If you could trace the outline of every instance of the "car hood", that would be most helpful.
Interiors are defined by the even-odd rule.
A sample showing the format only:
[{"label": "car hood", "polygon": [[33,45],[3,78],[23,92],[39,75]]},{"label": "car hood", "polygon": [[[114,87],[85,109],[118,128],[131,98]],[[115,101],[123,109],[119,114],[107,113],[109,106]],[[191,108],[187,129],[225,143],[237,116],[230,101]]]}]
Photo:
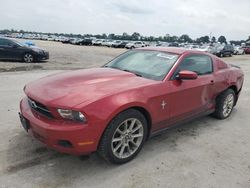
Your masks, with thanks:
[{"label": "car hood", "polygon": [[39,50],[43,51],[45,50],[41,48],[36,46],[27,46],[30,48],[35,50]]},{"label": "car hood", "polygon": [[106,96],[111,95],[122,92],[128,90],[133,89],[155,83],[158,81],[150,80],[145,78],[139,77],[131,73],[109,68],[95,68],[91,69],[86,69],[61,73],[45,77],[38,80],[30,83],[25,86],[25,92],[27,96],[43,104],[58,107],[73,107],[82,103],[95,101]]}]

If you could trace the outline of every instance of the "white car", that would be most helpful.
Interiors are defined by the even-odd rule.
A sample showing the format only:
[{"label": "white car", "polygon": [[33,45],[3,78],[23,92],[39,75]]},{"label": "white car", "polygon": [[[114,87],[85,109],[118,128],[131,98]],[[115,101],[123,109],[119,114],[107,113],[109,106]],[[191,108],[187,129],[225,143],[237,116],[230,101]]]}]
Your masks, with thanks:
[{"label": "white car", "polygon": [[104,40],[105,39],[95,39],[97,40],[93,40],[92,43],[94,45],[98,46],[102,45],[102,44]]},{"label": "white car", "polygon": [[235,47],[234,48],[234,55],[243,55],[244,54],[244,50],[241,46],[237,46]]},{"label": "white car", "polygon": [[103,46],[111,47],[114,42],[112,39],[106,39],[108,40],[104,40],[102,43]]},{"label": "white car", "polygon": [[130,42],[127,44],[126,44],[125,48],[130,49],[144,47],[146,46],[144,42],[140,41],[136,41],[134,42]]},{"label": "white car", "polygon": [[197,48],[197,50],[205,52],[212,53],[213,49],[214,48],[208,45],[205,46],[201,46],[200,48]]}]

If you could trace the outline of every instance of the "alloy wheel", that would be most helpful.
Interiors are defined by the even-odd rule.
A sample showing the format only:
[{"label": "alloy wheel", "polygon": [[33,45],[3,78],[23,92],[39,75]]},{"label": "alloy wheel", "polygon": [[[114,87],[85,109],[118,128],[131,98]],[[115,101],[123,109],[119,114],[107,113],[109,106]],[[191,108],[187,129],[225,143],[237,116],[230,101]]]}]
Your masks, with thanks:
[{"label": "alloy wheel", "polygon": [[28,63],[34,62],[33,61],[33,56],[30,54],[25,54],[24,57],[24,61]]},{"label": "alloy wheel", "polygon": [[229,116],[229,115],[231,112],[233,108],[234,102],[234,96],[233,94],[229,94],[226,98],[223,105],[223,114],[225,117]]},{"label": "alloy wheel", "polygon": [[129,118],[121,123],[114,132],[111,143],[111,148],[113,153],[117,158],[122,159],[127,158],[134,154],[137,151],[143,140],[144,132],[142,123],[137,119],[135,118]]}]

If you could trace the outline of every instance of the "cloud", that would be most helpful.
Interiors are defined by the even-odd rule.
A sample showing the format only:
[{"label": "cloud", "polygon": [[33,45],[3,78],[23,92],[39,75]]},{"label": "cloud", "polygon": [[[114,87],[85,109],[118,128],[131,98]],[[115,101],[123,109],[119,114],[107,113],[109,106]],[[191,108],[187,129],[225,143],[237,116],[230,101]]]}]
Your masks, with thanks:
[{"label": "cloud", "polygon": [[209,35],[210,33],[217,37],[223,34],[229,39],[246,39],[250,34],[250,24],[249,13],[250,1],[246,0],[237,1],[229,0],[194,0],[190,1],[186,0],[159,0],[155,1],[149,0],[107,0],[103,1],[97,0],[42,0],[9,0],[7,1],[1,0],[0,13],[0,29],[11,28],[47,32],[72,33],[81,33],[79,34],[91,33],[95,34],[100,33],[113,33],[120,34],[124,32],[131,33],[136,31],[144,35],[151,35],[156,36],[168,34],[174,35],[189,34],[192,38],[196,38],[202,35]]},{"label": "cloud", "polygon": [[113,3],[113,6],[117,8],[117,10],[121,12],[121,13],[130,14],[142,14],[142,15],[146,14],[150,14],[154,13],[154,11],[150,9],[137,6],[136,6],[129,4],[125,4],[117,2]]}]

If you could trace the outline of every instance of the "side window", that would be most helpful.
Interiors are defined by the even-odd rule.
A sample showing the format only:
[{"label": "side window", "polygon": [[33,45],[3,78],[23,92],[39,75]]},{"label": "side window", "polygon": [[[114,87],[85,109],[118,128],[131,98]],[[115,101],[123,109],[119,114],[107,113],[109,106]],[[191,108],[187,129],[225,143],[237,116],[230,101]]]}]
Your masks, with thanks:
[{"label": "side window", "polygon": [[213,68],[212,61],[210,57],[206,55],[193,55],[186,57],[181,63],[178,68],[176,73],[177,75],[179,71],[183,70],[187,70],[195,72],[199,75],[203,75],[212,73],[213,72]]},{"label": "side window", "polygon": [[10,40],[2,39],[0,37],[0,46],[9,46],[13,43],[9,41]]}]

